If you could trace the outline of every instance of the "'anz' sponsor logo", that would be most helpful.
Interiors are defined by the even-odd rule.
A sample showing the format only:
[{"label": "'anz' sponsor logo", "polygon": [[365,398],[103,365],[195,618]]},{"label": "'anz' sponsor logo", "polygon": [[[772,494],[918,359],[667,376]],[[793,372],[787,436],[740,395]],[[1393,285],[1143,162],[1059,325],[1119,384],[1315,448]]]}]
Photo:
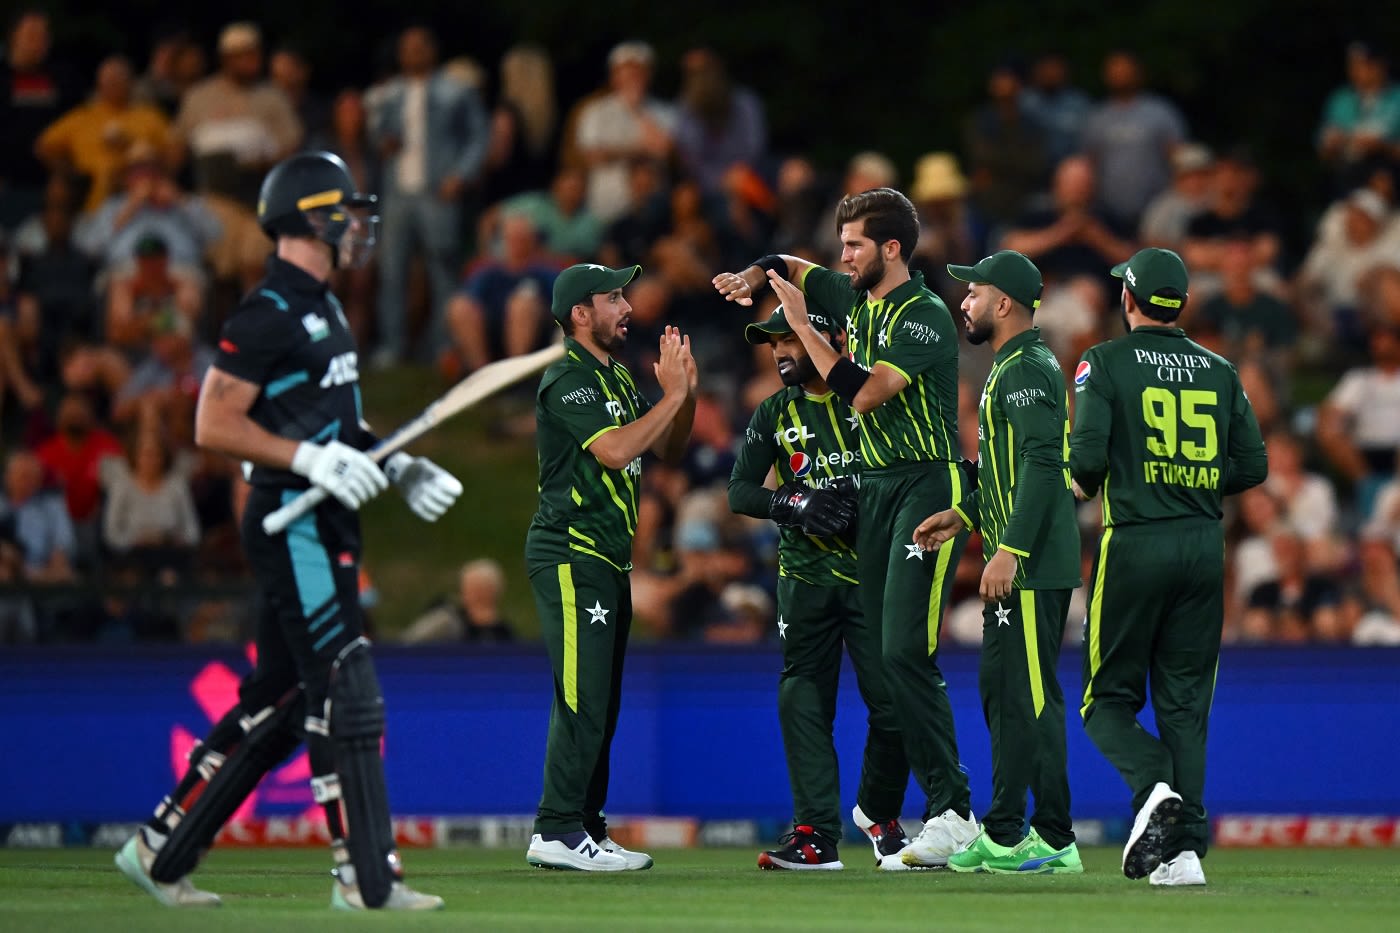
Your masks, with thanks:
[{"label": "'anz' sponsor logo", "polygon": [[319,384],[321,389],[358,382],[357,354],[353,350],[335,356],[330,360],[325,373]]}]

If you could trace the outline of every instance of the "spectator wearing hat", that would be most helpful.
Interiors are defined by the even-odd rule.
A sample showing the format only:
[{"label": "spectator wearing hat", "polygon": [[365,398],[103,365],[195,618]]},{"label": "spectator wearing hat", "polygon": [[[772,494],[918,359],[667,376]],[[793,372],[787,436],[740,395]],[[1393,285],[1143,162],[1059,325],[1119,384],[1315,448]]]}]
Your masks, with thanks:
[{"label": "spectator wearing hat", "polygon": [[921,156],[916,165],[915,176],[908,195],[918,210],[920,229],[912,266],[924,272],[926,279],[936,284],[935,290],[951,305],[958,303],[965,288],[949,276],[946,269],[948,264],[963,265],[976,260],[981,239],[979,224],[967,199],[969,184],[959,167],[956,157],[950,152],[931,152]]},{"label": "spectator wearing hat", "polygon": [[1389,80],[1387,60],[1377,48],[1364,41],[1354,41],[1347,46],[1345,56],[1347,83],[1333,91],[1326,102],[1317,136],[1318,153],[1322,160],[1333,168],[1336,184],[1349,188],[1358,183],[1377,164],[1393,163],[1400,155],[1400,86]]},{"label": "spectator wearing hat", "polygon": [[128,150],[121,191],[109,197],[95,213],[82,218],[74,232],[75,243],[80,249],[100,262],[108,274],[128,271],[135,261],[137,243],[148,237],[157,236],[165,245],[171,266],[199,277],[203,253],[224,230],[202,197],[188,195],[178,187],[156,149],[148,143],[137,142]]},{"label": "spectator wearing hat", "polygon": [[1311,322],[1329,336],[1359,347],[1364,339],[1365,322],[1361,318],[1361,285],[1367,274],[1380,267],[1400,266],[1400,221],[1381,196],[1369,188],[1359,188],[1344,199],[1340,225],[1319,224],[1318,235],[1308,252],[1299,271],[1297,281],[1300,299]]},{"label": "spectator wearing hat", "polygon": [[120,56],[112,56],[102,61],[97,70],[95,94],[90,101],[69,111],[45,129],[35,144],[35,154],[54,171],[70,169],[88,182],[88,191],[83,210],[91,211],[99,207],[119,184],[128,148],[137,141],[147,143],[164,157],[169,153],[172,142],[169,120],[153,106],[132,103],[132,69],[128,60]]},{"label": "spectator wearing hat", "polygon": [[410,353],[406,301],[409,264],[416,244],[426,268],[430,294],[429,332],[425,342],[432,352],[447,344],[445,313],[455,280],[457,243],[462,223],[462,199],[469,189],[479,183],[488,148],[490,123],[477,91],[446,66],[439,66],[437,41],[430,30],[417,25],[401,31],[396,45],[400,73],[376,89],[368,102],[370,136],[383,161],[381,202],[382,234],[379,255],[378,348],[372,358],[377,366],[389,365]]},{"label": "spectator wearing hat", "polygon": [[652,96],[650,89],[654,66],[654,52],[647,42],[633,40],[617,44],[608,55],[609,91],[583,107],[578,116],[576,145],[588,168],[588,207],[605,225],[619,218],[632,206],[628,167],[635,160],[667,160],[674,149],[677,115],[674,107]]},{"label": "spectator wearing hat", "polygon": [[192,156],[196,191],[223,195],[251,209],[256,202],[258,189],[268,168],[296,150],[303,140],[303,128],[290,101],[282,89],[263,79],[262,35],[255,23],[239,22],[226,25],[218,39],[220,71],[189,88],[176,119],[175,131]]},{"label": "spectator wearing hat", "polygon": [[134,363],[149,350],[154,323],[164,315],[176,314],[192,329],[202,309],[202,292],[199,278],[180,268],[171,268],[167,243],[157,234],[146,234],[136,241],[134,262],[112,276],[107,292],[106,329],[107,342],[126,351]]},{"label": "spectator wearing hat", "polygon": [[1180,251],[1191,220],[1209,208],[1213,174],[1214,156],[1210,149],[1200,143],[1185,143],[1172,152],[1171,162],[1173,174],[1171,187],[1154,197],[1144,210],[1142,220],[1138,228],[1138,239],[1144,245]]}]

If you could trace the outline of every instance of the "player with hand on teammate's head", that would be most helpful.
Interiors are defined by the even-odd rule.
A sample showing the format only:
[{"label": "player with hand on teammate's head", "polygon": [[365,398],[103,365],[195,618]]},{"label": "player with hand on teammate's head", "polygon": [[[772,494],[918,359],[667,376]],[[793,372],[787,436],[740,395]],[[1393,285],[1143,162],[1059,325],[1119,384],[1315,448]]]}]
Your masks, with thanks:
[{"label": "player with hand on teammate's head", "polygon": [[[213,906],[219,897],[194,888],[188,877],[221,828],[265,775],[307,739],[315,800],[325,809],[335,863],[331,903],[339,909],[440,909],[442,900],[406,887],[393,835],[379,743],[384,733],[384,705],[364,629],[358,593],[361,540],[358,508],[394,482],[415,512],[430,522],[441,516],[463,489],[455,478],[427,459],[397,454],[383,471],[365,452],[378,441],[362,421],[356,342],[328,282],[334,268],[356,265],[368,258],[376,236],[375,196],[358,194],[345,163],[330,152],[293,155],[273,168],[263,181],[258,208],[259,225],[276,244],[264,279],[246,296],[223,327],[216,360],[206,375],[195,416],[198,445],[243,460],[251,487],[241,525],[245,552],[260,590],[256,667],[239,686],[239,701],[192,751],[185,776],[115,859],[129,878],[167,906]],[[312,485],[329,493],[326,501],[276,536],[264,533],[261,520]]]},{"label": "player with hand on teammate's head", "polygon": [[[915,531],[913,541],[929,551],[969,529],[980,530],[986,564],[980,583],[984,620],[978,683],[991,740],[993,794],[977,839],[947,861],[954,871],[1008,873],[1081,873],[1083,869],[1071,823],[1063,696],[1056,673],[1071,594],[1080,584],[1080,539],[1067,469],[1068,399],[1061,367],[1033,324],[1042,289],[1042,275],[1029,258],[1016,251],[1000,251],[971,266],[948,265],[948,274],[969,284],[961,307],[970,344],[989,343],[996,354],[978,404],[979,485],[952,508],[928,517]],[[1027,791],[1036,803],[1025,832]]]},{"label": "player with hand on teammate's head", "polygon": [[642,395],[626,366],[612,356],[626,346],[631,310],[623,289],[641,273],[640,265],[617,270],[595,264],[577,264],[561,272],[555,282],[550,310],[564,332],[565,357],[543,373],[536,402],[540,505],[526,535],[526,564],[553,672],[553,700],[545,758],[543,789],[526,862],[538,867],[598,871],[644,870],[653,866],[651,856],[623,848],[610,837],[603,811],[608,789],[610,749],[620,709],[623,666],[632,617],[630,582],[632,541],[636,526],[643,454],[650,452],[670,463],[678,463],[686,450],[694,415],[698,376],[688,337],[669,325],[661,337],[655,375],[664,395],[654,405]]},{"label": "player with hand on teammate's head", "polygon": [[[1124,282],[1120,302],[1127,335],[1088,349],[1073,375],[1077,398],[1069,465],[1079,496],[1101,494],[1103,527],[1089,590],[1082,712],[1086,733],[1131,787],[1136,817],[1121,861],[1128,878],[1149,876],[1153,885],[1202,885],[1209,826],[1204,806],[1206,734],[1218,665],[1224,613],[1224,544],[1221,526],[1223,497],[1260,485],[1267,477],[1267,457],[1256,417],[1233,364],[1189,339],[1177,323],[1188,299],[1188,274],[1181,257],[1169,250],[1148,247],[1110,271]],[[1146,702],[1150,686],[1157,736],[1144,729],[1137,719]]]},{"label": "player with hand on teammate's head", "polygon": [[[729,505],[736,513],[772,519],[780,524],[777,629],[784,660],[778,691],[778,711],[793,798],[793,828],[775,849],[760,853],[757,864],[764,869],[827,870],[843,868],[837,849],[842,833],[837,759],[833,730],[843,643],[848,651],[870,716],[856,807],[873,829],[877,860],[898,860],[907,839],[898,821],[908,781],[909,768],[881,660],[881,630],[862,610],[853,527],[861,462],[858,421],[851,407],[827,386],[780,305],[766,322],[748,324],[743,332],[749,344],[769,344],[784,387],[758,405],[747,428],[728,486]],[[811,307],[807,315],[813,327],[838,353],[844,346],[844,328],[827,312]],[[770,471],[776,476],[776,492],[763,485]]]},{"label": "player with hand on teammate's head", "polygon": [[[766,255],[741,271],[716,274],[711,284],[728,300],[751,305],[755,291],[769,284],[782,302],[785,315],[823,380],[858,416],[862,459],[857,550],[865,618],[880,628],[886,678],[914,776],[926,798],[923,831],[893,859],[885,857],[896,841],[882,831],[876,815],[856,810],[851,817],[873,843],[885,869],[939,866],[978,834],[967,776],[960,766],[952,710],[938,665],[939,632],[966,532],[933,554],[916,547],[911,536],[919,521],[962,500],[967,480],[959,464],[957,417],[958,335],[948,308],[908,266],[919,234],[919,216],[907,197],[892,188],[877,188],[843,198],[835,218],[845,272],[826,269],[792,255]],[[831,347],[812,325],[806,308],[809,295],[820,306],[847,319],[848,345],[844,354]]]}]

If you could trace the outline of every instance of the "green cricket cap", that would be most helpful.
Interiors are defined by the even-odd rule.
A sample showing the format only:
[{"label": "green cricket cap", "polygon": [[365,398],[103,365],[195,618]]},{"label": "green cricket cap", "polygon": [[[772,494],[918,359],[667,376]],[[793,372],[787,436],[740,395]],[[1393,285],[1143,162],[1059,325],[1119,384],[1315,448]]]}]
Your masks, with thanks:
[{"label": "green cricket cap", "polygon": [[1179,313],[1187,298],[1188,274],[1183,261],[1175,251],[1159,248],[1144,248],[1128,260],[1113,267],[1110,272],[1114,277],[1123,279],[1129,291],[1141,302],[1158,306],[1170,312]]},{"label": "green cricket cap", "polygon": [[571,266],[559,273],[553,287],[551,307],[552,316],[561,323],[567,319],[574,305],[588,302],[592,294],[604,294],[626,286],[641,274],[643,268],[639,265],[616,269],[593,263],[584,263]]},{"label": "green cricket cap", "polygon": [[[747,342],[754,345],[768,344],[770,335],[792,333],[792,328],[787,319],[783,306],[779,305],[766,321],[747,324],[744,330],[744,336]],[[813,308],[809,303],[808,310],[808,317],[815,329],[834,335],[840,331],[832,318],[824,312]]]},{"label": "green cricket cap", "polygon": [[970,283],[983,283],[995,286],[1015,301],[1033,312],[1038,308],[1043,287],[1042,275],[1033,262],[1022,253],[1010,250],[1002,250],[984,258],[972,266],[947,264],[947,271],[955,279]]}]

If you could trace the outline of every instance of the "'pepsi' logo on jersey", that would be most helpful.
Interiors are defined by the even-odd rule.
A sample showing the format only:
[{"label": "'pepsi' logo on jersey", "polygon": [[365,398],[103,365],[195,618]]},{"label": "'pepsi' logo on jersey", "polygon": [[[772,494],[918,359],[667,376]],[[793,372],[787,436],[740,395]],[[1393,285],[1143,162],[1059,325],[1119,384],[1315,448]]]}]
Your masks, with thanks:
[{"label": "'pepsi' logo on jersey", "polygon": [[1083,360],[1078,365],[1075,372],[1074,381],[1076,385],[1082,385],[1088,380],[1091,370],[1091,365],[1087,360]]},{"label": "'pepsi' logo on jersey", "polygon": [[796,478],[802,478],[806,476],[811,472],[813,464],[812,458],[803,452],[799,451],[791,454],[789,464],[790,468]]}]

